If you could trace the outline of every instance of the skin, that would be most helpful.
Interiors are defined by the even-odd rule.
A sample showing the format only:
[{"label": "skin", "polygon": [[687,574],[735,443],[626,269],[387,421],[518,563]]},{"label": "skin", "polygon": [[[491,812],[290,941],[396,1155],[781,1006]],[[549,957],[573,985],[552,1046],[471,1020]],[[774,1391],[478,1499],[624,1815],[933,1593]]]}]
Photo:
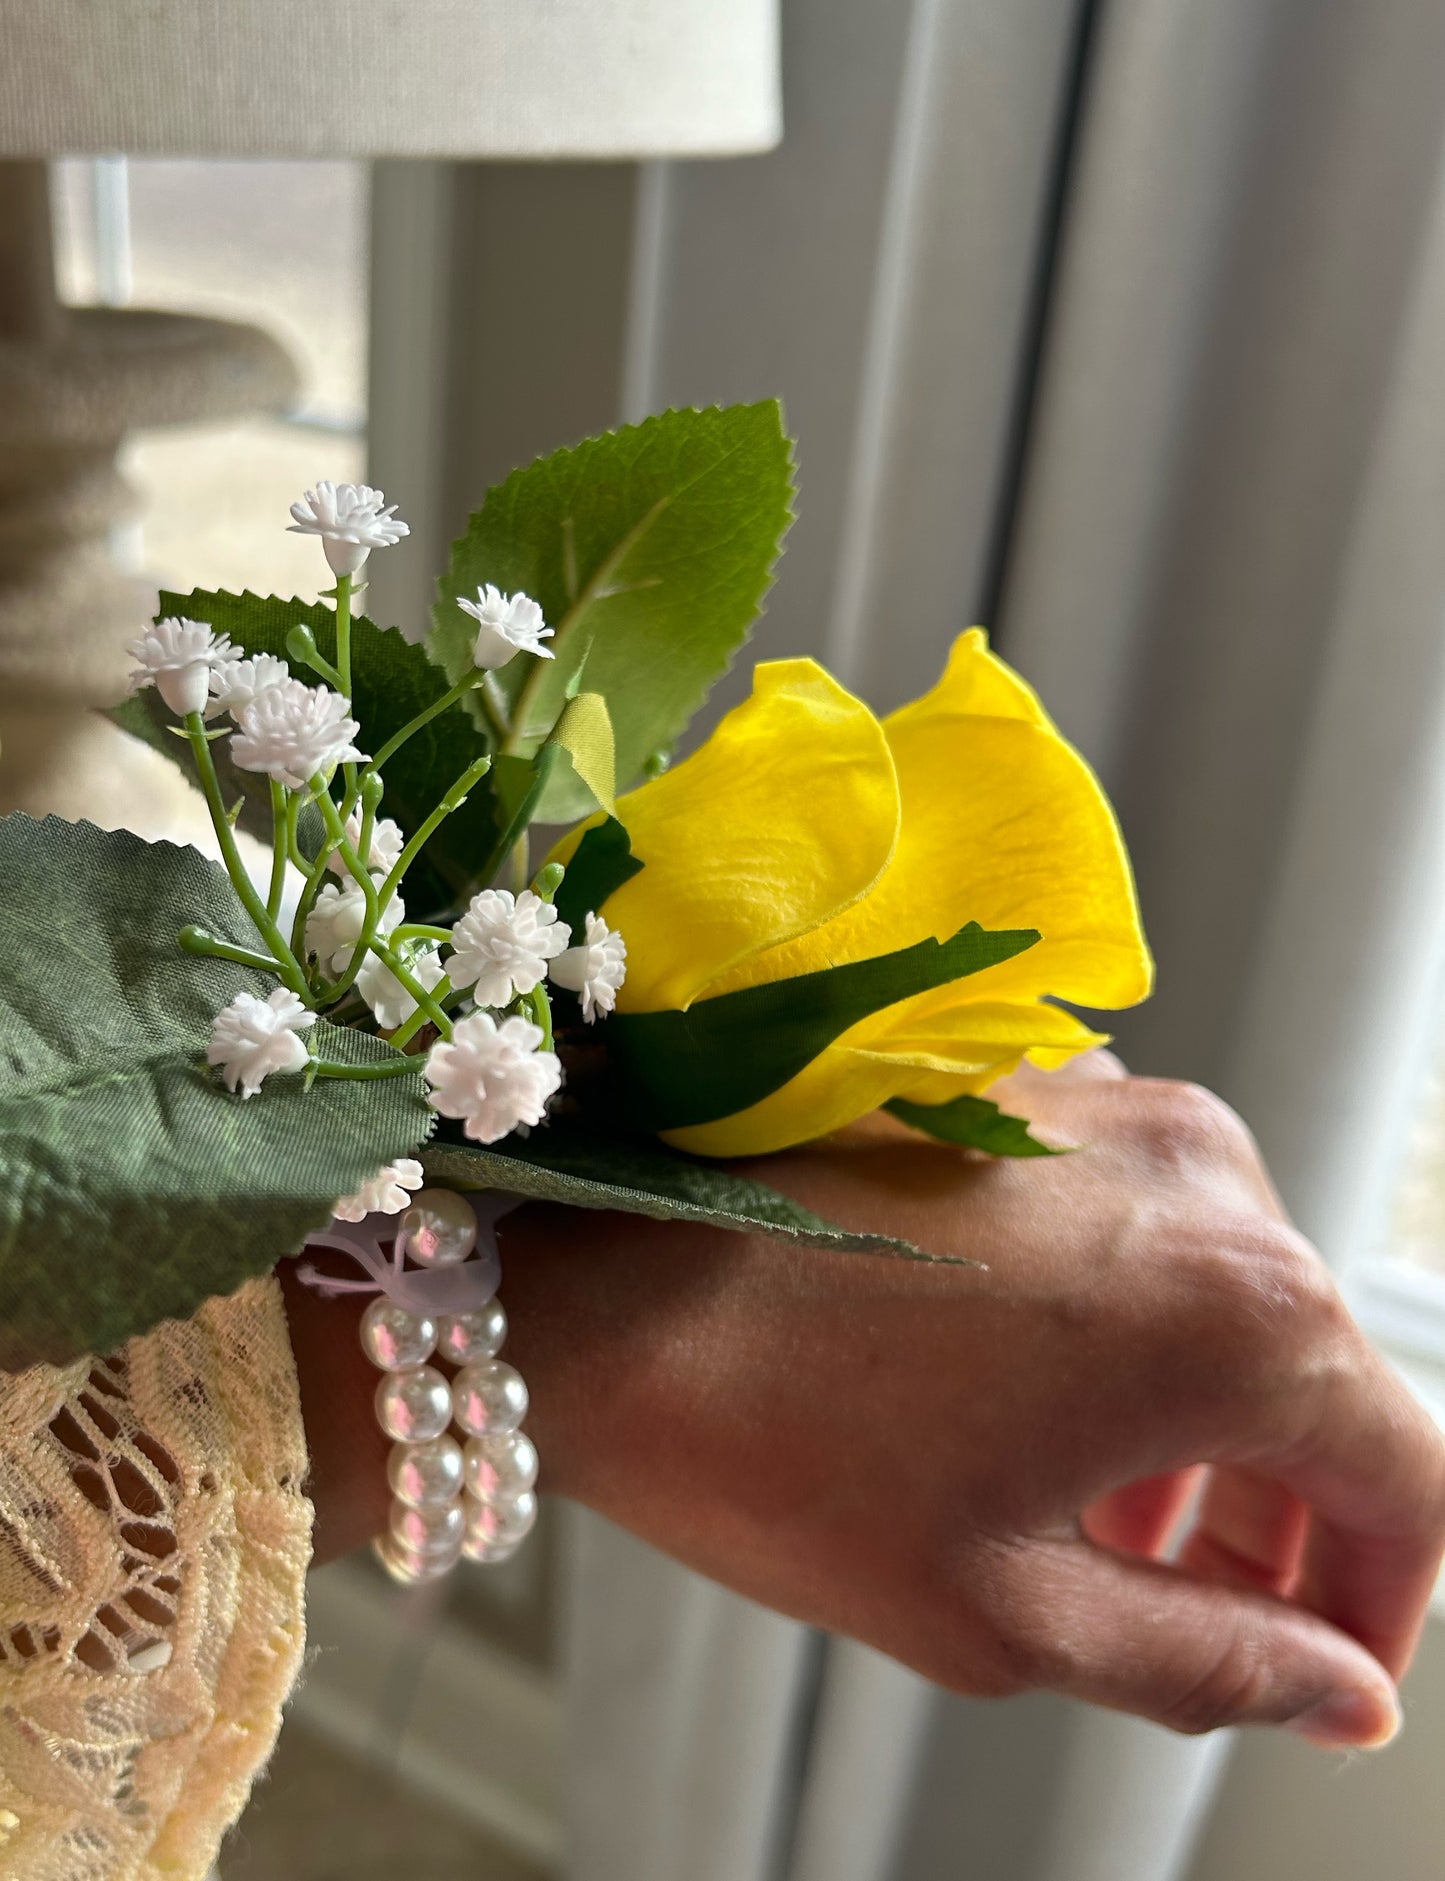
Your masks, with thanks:
[{"label": "skin", "polygon": [[[1445,1546],[1445,1443],[1353,1324],[1320,1259],[1288,1222],[1246,1128],[1221,1102],[1195,1087],[1130,1077],[1099,1052],[1056,1074],[1022,1073],[994,1093],[1053,1143],[1086,1146],[1050,1161],[997,1162],[926,1141],[883,1118],[755,1166],[759,1174],[836,1221],[903,1234],[929,1250],[987,1262],[987,1272],[796,1248],[767,1238],[539,1206],[509,1217],[503,1242],[510,1357],[528,1380],[546,1490],[586,1503],[707,1575],[804,1621],[869,1642],[950,1689],[980,1696],[1049,1688],[1194,1733],[1237,1723],[1286,1723],[1322,1744],[1378,1746],[1399,1728],[1395,1684],[1407,1668]],[[359,1544],[385,1524],[385,1446],[369,1409],[376,1376],[355,1341],[356,1302],[324,1301],[298,1287],[283,1266],[310,1444],[321,1559]]]}]

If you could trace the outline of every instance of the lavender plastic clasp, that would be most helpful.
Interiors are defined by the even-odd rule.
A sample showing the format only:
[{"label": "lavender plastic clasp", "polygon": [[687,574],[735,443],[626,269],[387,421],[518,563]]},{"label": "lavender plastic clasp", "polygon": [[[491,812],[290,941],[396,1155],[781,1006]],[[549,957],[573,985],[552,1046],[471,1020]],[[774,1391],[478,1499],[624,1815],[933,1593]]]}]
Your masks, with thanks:
[{"label": "lavender plastic clasp", "polygon": [[[373,1213],[357,1224],[333,1221],[329,1227],[308,1237],[303,1251],[325,1249],[347,1254],[369,1277],[363,1280],[324,1275],[309,1261],[297,1268],[301,1282],[326,1297],[354,1294],[383,1294],[407,1312],[423,1316],[457,1316],[480,1310],[498,1290],[501,1268],[495,1224],[507,1213],[518,1207],[524,1198],[507,1192],[483,1191],[464,1195],[477,1221],[477,1249],[465,1262],[447,1267],[405,1268],[408,1236],[402,1225],[405,1217]],[[393,1242],[389,1257],[383,1248],[387,1241]]]}]

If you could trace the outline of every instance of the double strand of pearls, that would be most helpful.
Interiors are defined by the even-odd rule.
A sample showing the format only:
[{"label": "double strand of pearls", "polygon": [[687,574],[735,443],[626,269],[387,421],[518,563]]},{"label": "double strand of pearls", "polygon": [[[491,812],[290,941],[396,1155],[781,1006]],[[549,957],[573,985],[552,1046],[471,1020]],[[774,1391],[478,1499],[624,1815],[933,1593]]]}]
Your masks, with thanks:
[{"label": "double strand of pearls", "polygon": [[[365,1309],[360,1328],[361,1347],[384,1375],[376,1388],[375,1407],[379,1425],[393,1441],[387,1472],[393,1496],[387,1530],[374,1542],[376,1553],[392,1579],[407,1585],[438,1579],[462,1558],[489,1563],[509,1559],[536,1522],[536,1447],[520,1427],[529,1405],[526,1385],[516,1370],[497,1356],[507,1335],[507,1318],[498,1298],[465,1315],[432,1317],[408,1312],[382,1294]],[[420,1190],[399,1223],[409,1257],[426,1268],[458,1265],[471,1255],[477,1239],[476,1219],[466,1198],[446,1189]],[[457,1368],[450,1378],[433,1359]]]}]

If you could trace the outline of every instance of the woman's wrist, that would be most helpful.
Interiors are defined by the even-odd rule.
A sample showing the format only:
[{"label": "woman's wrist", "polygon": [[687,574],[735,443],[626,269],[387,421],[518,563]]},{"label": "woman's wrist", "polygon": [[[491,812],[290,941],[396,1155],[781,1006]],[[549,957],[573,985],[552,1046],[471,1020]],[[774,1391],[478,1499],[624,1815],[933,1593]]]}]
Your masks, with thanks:
[{"label": "woman's wrist", "polygon": [[376,1421],[373,1406],[376,1376],[359,1344],[358,1325],[365,1301],[347,1297],[327,1299],[302,1284],[292,1261],[284,1261],[278,1269],[296,1366],[309,1461],[307,1489],[315,1511],[314,1558],[318,1565],[364,1544],[384,1527],[389,1501],[386,1465],[389,1446]]}]

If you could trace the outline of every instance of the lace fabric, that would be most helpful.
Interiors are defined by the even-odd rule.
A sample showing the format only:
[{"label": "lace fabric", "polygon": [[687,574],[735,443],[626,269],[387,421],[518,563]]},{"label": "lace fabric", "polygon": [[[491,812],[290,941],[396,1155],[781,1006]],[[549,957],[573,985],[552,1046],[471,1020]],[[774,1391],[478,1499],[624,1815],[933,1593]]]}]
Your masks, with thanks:
[{"label": "lace fabric", "polygon": [[0,1881],[125,1881],[204,1876],[274,1742],[304,1646],[304,1580],[310,1553],[311,1508],[303,1493],[306,1457],[297,1384],[279,1287],[269,1276],[205,1306],[191,1321],[167,1323],[112,1357],[0,1378]]}]

